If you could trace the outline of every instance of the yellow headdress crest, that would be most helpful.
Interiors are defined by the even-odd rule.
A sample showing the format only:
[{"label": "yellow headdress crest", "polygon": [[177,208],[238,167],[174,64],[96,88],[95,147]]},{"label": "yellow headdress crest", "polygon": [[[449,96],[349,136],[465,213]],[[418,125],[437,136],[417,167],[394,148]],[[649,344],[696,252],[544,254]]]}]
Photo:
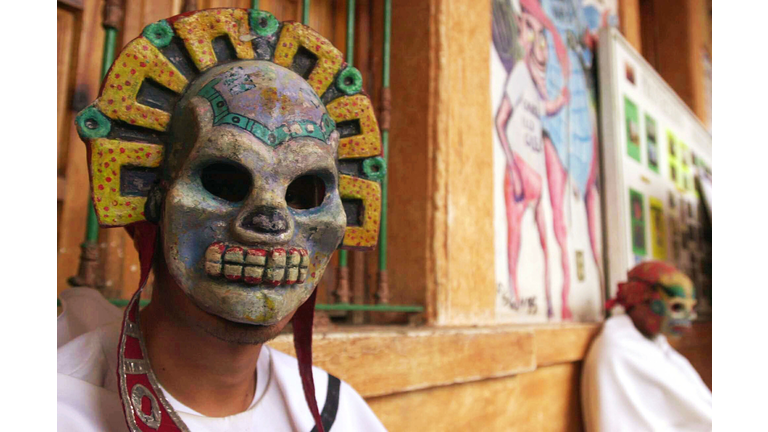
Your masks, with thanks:
[{"label": "yellow headdress crest", "polygon": [[384,164],[380,156],[382,149],[379,130],[370,98],[362,91],[362,77],[358,70],[346,64],[340,51],[312,29],[295,22],[280,22],[268,12],[244,9],[211,9],[182,14],[148,25],[139,37],[128,43],[114,61],[102,85],[98,100],[78,114],[76,121],[78,131],[88,148],[88,163],[95,209],[100,225],[107,227],[123,226],[145,220],[144,208],[150,188],[158,180],[169,140],[168,131],[175,105],[193,81],[205,71],[216,65],[241,60],[266,60],[296,72],[306,80],[324,103],[331,120],[327,126],[336,128],[340,135],[338,157],[341,161],[339,189],[349,220],[342,246],[348,248],[369,248],[376,245],[381,207],[381,189],[378,181],[384,176]]}]

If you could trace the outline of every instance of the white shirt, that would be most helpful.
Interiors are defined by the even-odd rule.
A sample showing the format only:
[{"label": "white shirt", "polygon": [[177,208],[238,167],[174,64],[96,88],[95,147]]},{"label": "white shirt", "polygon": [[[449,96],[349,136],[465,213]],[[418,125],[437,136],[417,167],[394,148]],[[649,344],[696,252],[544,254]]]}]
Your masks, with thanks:
[{"label": "white shirt", "polygon": [[581,395],[586,432],[607,431],[611,432],[632,431],[712,431],[712,394],[688,361],[671,347],[664,336],[660,335],[651,340],[641,334],[627,315],[610,317],[605,323],[601,333],[592,344],[583,366]]},{"label": "white shirt", "polygon": [[[57,388],[58,408],[58,431],[99,432],[127,430],[118,391],[117,376],[117,348],[121,324],[118,320],[77,337],[59,348],[57,354],[58,384]],[[161,387],[166,399],[192,432],[249,431],[310,431],[315,425],[304,396],[296,359],[264,345],[257,363],[257,387],[251,406],[245,411],[231,416],[218,418],[207,417],[184,405]],[[386,431],[383,426],[361,397],[347,384],[341,380],[335,420],[330,430],[334,432],[349,431]],[[334,401],[326,401],[329,381],[336,379],[315,366],[313,372],[318,407],[322,414],[327,402],[332,405]],[[61,315],[58,323],[66,322],[68,317]],[[64,311],[79,309],[72,307]],[[94,289],[93,294],[100,296]]]},{"label": "white shirt", "polygon": [[542,135],[542,117],[545,111],[544,103],[532,79],[527,64],[523,61],[518,61],[514,67],[506,83],[506,93],[512,106],[512,114],[506,129],[507,136],[513,151],[520,157],[533,169],[544,174],[545,166]]}]

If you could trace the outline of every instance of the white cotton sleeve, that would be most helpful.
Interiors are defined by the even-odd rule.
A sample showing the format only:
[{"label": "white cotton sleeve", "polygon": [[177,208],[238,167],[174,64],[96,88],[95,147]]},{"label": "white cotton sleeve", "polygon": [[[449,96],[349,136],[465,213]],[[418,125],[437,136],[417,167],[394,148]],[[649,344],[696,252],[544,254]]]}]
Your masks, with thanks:
[{"label": "white cotton sleeve", "polygon": [[75,378],[59,373],[57,380],[57,432],[126,432],[127,428],[121,403],[118,395],[103,388]]},{"label": "white cotton sleeve", "polygon": [[664,430],[687,431],[711,431],[711,411],[696,393],[692,392],[686,376],[671,368],[668,361],[650,341],[631,342],[597,338],[584,363],[582,379],[582,405],[586,432],[611,431],[655,431]]}]

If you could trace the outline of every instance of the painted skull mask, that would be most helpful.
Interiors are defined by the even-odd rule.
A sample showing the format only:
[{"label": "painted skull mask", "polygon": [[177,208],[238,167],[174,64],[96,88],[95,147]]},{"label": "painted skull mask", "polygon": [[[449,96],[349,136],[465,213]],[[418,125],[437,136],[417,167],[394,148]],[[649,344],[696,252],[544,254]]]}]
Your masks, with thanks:
[{"label": "painted skull mask", "polygon": [[[129,429],[138,431],[149,425],[145,410],[131,396],[138,393],[163,400],[150,370],[127,371],[146,358],[139,329],[139,301],[160,243],[172,277],[199,307],[231,321],[270,325],[295,310],[292,320],[299,370],[308,405],[319,431],[324,429],[314,396],[311,362],[312,327],[315,299],[311,292],[339,241],[345,249],[371,250],[378,240],[381,209],[381,186],[386,170],[380,133],[370,98],[362,90],[362,76],[331,43],[310,28],[295,22],[280,22],[266,10],[220,8],[179,14],[150,24],[116,56],[101,85],[98,98],[76,116],[77,131],[86,144],[93,205],[98,223],[103,227],[126,227],[139,254],[140,282],[125,311],[118,354],[118,381]],[[188,429],[163,402],[158,413],[167,431]]]},{"label": "painted skull mask", "polygon": [[292,312],[309,297],[331,256],[343,238],[346,218],[338,190],[337,150],[339,135],[320,99],[304,79],[292,71],[267,61],[242,61],[212,68],[194,82],[178,105],[172,132],[179,139],[172,143],[165,175],[168,187],[165,197],[161,226],[164,254],[171,276],[202,310],[232,321],[267,325],[274,324]]},{"label": "painted skull mask", "polygon": [[144,282],[155,246],[142,250],[137,239],[148,239],[155,223],[159,225],[166,260],[173,278],[202,309],[237,322],[271,324],[284,317],[307,299],[336,247],[364,250],[374,247],[378,238],[381,192],[379,182],[385,173],[379,129],[371,101],[362,91],[361,73],[343,61],[343,55],[319,34],[296,22],[281,23],[265,11],[239,9],[214,9],[179,15],[148,25],[139,37],[128,43],[116,58],[103,82],[98,99],[76,116],[77,130],[86,143],[95,214],[101,227],[127,227],[138,247]]},{"label": "painted skull mask", "polygon": [[696,303],[695,292],[692,282],[686,275],[667,263],[656,261],[648,261],[635,266],[628,274],[628,281],[619,285],[619,289],[616,298],[608,302],[606,306],[610,309],[615,304],[620,304],[625,308],[638,329],[647,336],[653,337],[661,333],[675,337],[679,337],[691,327],[691,321],[697,317],[694,308]]},{"label": "painted skull mask", "polygon": [[660,332],[672,336],[682,336],[686,331],[690,329],[692,320],[696,318],[696,314],[694,310],[696,304],[695,295],[695,291],[692,282],[686,275],[678,271],[674,273],[661,275],[657,283],[656,288],[659,292],[662,303],[657,306],[659,308],[663,307],[663,313],[660,328]]}]

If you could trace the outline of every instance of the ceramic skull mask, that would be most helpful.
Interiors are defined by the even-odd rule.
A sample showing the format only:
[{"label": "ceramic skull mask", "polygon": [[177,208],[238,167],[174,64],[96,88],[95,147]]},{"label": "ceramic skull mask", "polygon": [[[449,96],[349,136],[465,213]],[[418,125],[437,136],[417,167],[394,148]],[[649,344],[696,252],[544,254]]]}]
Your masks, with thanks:
[{"label": "ceramic skull mask", "polygon": [[172,143],[166,173],[168,188],[165,197],[161,227],[164,254],[171,274],[180,287],[204,310],[232,321],[272,325],[292,312],[307,299],[344,234],[346,218],[338,190],[337,150],[339,134],[319,98],[307,82],[293,71],[266,61],[245,61],[218,66],[208,71],[194,83],[177,106],[172,132],[179,139]]},{"label": "ceramic skull mask", "polygon": [[660,332],[673,336],[680,336],[691,328],[691,323],[696,317],[696,313],[694,310],[696,304],[695,293],[692,281],[682,272],[677,271],[673,273],[665,274],[660,276],[654,287],[658,292],[661,299],[661,303],[657,303],[658,310],[653,312],[660,312],[661,317]]},{"label": "ceramic skull mask", "polygon": [[158,231],[171,277],[202,310],[236,322],[270,325],[287,316],[310,296],[336,247],[364,250],[374,247],[378,238],[381,203],[380,181],[385,173],[380,133],[370,98],[362,90],[362,74],[344,61],[343,54],[312,29],[295,22],[280,22],[266,11],[240,9],[210,9],[181,14],[149,25],[117,55],[103,82],[98,98],[76,116],[76,126],[88,149],[88,165],[96,216],[101,227],[127,227],[139,251],[143,285],[151,267]]},{"label": "ceramic skull mask", "polygon": [[652,337],[661,333],[675,337],[680,336],[691,327],[691,322],[697,317],[694,308],[696,304],[694,288],[691,279],[671,265],[661,261],[648,261],[635,266],[628,274],[628,281],[620,284],[616,298],[609,301],[606,306],[610,309],[614,304],[620,304],[626,309],[636,326],[643,334]]}]

